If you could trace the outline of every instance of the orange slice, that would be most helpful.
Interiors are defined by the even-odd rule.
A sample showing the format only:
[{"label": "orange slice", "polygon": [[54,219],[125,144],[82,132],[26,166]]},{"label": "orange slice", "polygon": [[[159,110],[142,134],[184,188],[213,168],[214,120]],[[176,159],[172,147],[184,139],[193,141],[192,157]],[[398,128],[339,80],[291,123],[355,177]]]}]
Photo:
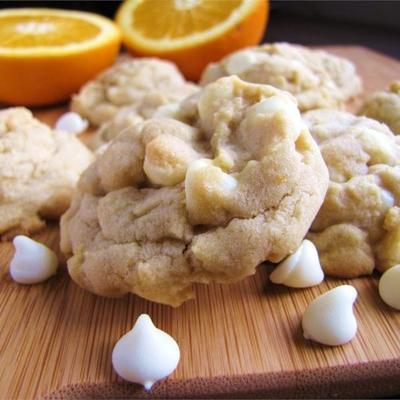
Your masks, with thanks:
[{"label": "orange slice", "polygon": [[111,21],[91,13],[50,9],[6,9],[0,11],[0,102],[12,105],[41,105],[59,102],[65,100],[83,84],[105,68],[112,64],[118,52],[120,44],[120,33],[118,27]]},{"label": "orange slice", "polygon": [[117,13],[116,20],[121,29],[124,43],[132,53],[145,56],[156,56],[168,59],[176,63],[188,79],[197,80],[205,66],[210,62],[217,61],[227,54],[240,48],[257,44],[262,37],[267,21],[269,4],[267,0],[126,0],[120,7]]}]

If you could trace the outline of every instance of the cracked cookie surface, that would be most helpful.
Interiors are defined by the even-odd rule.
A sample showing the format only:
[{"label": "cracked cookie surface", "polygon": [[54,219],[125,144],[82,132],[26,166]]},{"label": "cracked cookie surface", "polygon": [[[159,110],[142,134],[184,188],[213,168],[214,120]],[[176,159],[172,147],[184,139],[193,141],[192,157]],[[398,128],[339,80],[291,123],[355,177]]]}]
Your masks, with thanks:
[{"label": "cracked cookie surface", "polygon": [[[116,64],[103,72],[94,80],[87,83],[72,100],[71,109],[86,118],[94,125],[100,125],[109,121],[124,107],[130,106],[130,113],[139,119],[148,118],[157,106],[173,102],[179,101],[198,90],[196,85],[186,81],[173,63],[153,58],[132,58],[125,56],[117,60]],[[112,139],[105,137],[105,141]],[[106,135],[103,128],[103,135]]]},{"label": "cracked cookie surface", "polygon": [[372,94],[366,99],[360,111],[360,114],[377,120],[386,124],[396,135],[400,135],[400,80],[391,83],[388,91],[379,91]]},{"label": "cracked cookie surface", "polygon": [[354,65],[348,60],[323,51],[312,50],[302,46],[285,43],[274,43],[241,50],[225,57],[218,63],[210,64],[203,73],[200,84],[205,85],[223,76],[236,75],[248,82],[268,84],[291,93],[296,97],[301,111],[305,111],[320,108],[342,108],[345,103],[361,91],[361,81],[356,72]]},{"label": "cracked cookie surface", "polygon": [[29,234],[42,228],[45,224],[44,220],[58,218],[69,207],[76,184],[81,173],[93,160],[92,153],[75,137],[63,131],[54,131],[33,117],[31,112],[24,108],[10,108],[0,111],[0,234],[4,237],[10,237],[20,233]]},{"label": "cracked cookie surface", "polygon": [[400,262],[400,224],[395,223],[400,220],[400,138],[396,137],[385,125],[365,117],[358,117],[346,112],[331,110],[314,110],[304,114],[303,118],[320,148],[323,157],[328,167],[330,178],[329,188],[322,206],[312,225],[308,236],[318,248],[322,267],[328,275],[340,277],[355,277],[372,273],[375,267],[383,271]]},{"label": "cracked cookie surface", "polygon": [[104,152],[83,174],[79,183],[79,193],[61,221],[61,249],[69,255],[68,268],[73,279],[84,288],[101,295],[114,296],[132,292],[151,300],[176,306],[193,297],[192,283],[234,282],[254,273],[257,265],[266,260],[277,262],[296,249],[305,235],[323,200],[328,184],[328,173],[318,148],[302,120],[294,97],[270,86],[247,83],[234,76],[219,80],[203,89],[200,93],[181,102],[174,118],[155,118],[134,125],[112,141]]}]

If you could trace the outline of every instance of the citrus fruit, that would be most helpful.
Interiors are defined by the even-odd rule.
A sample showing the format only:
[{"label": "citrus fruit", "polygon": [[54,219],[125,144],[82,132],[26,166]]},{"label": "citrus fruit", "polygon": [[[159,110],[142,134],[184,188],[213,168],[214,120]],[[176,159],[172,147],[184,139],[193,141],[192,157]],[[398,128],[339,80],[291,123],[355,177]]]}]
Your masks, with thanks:
[{"label": "citrus fruit", "polygon": [[120,44],[120,33],[118,27],[111,21],[91,13],[50,9],[5,9],[0,11],[0,103],[15,105],[41,105],[55,103],[65,100],[83,84],[112,63],[117,55]]},{"label": "citrus fruit", "polygon": [[168,59],[176,63],[187,78],[197,80],[205,66],[210,62],[217,61],[227,54],[240,48],[257,44],[262,37],[267,21],[269,4],[267,0],[126,0],[120,7],[116,16],[116,22],[121,28],[124,45],[134,54],[145,56],[156,56]]}]

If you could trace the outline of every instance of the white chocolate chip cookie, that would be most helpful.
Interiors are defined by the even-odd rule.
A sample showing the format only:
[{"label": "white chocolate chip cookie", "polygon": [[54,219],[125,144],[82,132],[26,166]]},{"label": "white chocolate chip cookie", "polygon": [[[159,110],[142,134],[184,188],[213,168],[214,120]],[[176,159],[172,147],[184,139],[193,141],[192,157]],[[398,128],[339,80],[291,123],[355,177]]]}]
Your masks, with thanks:
[{"label": "white chocolate chip cookie", "polygon": [[371,94],[365,101],[361,109],[360,114],[377,120],[386,124],[396,135],[400,135],[400,81],[395,81],[390,84],[389,91],[381,91]]},{"label": "white chocolate chip cookie", "polygon": [[317,246],[322,267],[328,275],[342,277],[355,277],[371,273],[376,266],[381,272],[400,262],[400,138],[396,137],[386,126],[366,117],[358,117],[346,112],[330,110],[314,110],[303,115],[304,119],[312,135],[319,145],[323,157],[329,169],[330,179],[329,188],[324,202],[311,228],[309,238]]},{"label": "white chocolate chip cookie", "polygon": [[0,234],[9,237],[19,233],[31,233],[43,227],[46,219],[56,219],[68,208],[77,182],[81,173],[92,161],[93,157],[90,151],[76,138],[64,131],[54,131],[34,118],[29,110],[22,108],[11,108],[0,111]]},{"label": "white chocolate chip cookie", "polygon": [[294,98],[289,94],[269,86],[246,83],[235,76],[221,79],[203,89],[195,102],[192,97],[182,102],[176,115],[181,119],[155,118],[132,126],[112,141],[102,155],[81,176],[78,194],[61,222],[61,248],[69,256],[68,267],[71,276],[81,286],[100,295],[114,296],[132,292],[151,300],[176,306],[193,297],[192,284],[212,282],[229,283],[253,274],[257,265],[266,260],[277,262],[297,249],[322,203],[328,184],[328,173],[318,148],[302,120]]},{"label": "white chocolate chip cookie", "polygon": [[100,125],[112,119],[122,107],[131,106],[131,112],[139,117],[148,118],[156,107],[163,104],[179,101],[198,90],[196,85],[187,82],[173,63],[166,61],[150,58],[139,58],[121,57],[116,64],[102,73],[94,80],[86,84],[77,95],[73,96],[71,109],[86,118],[94,125]]},{"label": "white chocolate chip cookie", "polygon": [[296,97],[301,111],[305,111],[318,108],[342,108],[346,102],[361,91],[361,81],[356,72],[354,65],[348,60],[323,51],[311,50],[301,46],[284,43],[274,43],[241,50],[225,57],[218,63],[210,64],[203,73],[200,84],[205,85],[223,76],[236,75],[244,80],[255,83],[268,84],[291,93]]}]

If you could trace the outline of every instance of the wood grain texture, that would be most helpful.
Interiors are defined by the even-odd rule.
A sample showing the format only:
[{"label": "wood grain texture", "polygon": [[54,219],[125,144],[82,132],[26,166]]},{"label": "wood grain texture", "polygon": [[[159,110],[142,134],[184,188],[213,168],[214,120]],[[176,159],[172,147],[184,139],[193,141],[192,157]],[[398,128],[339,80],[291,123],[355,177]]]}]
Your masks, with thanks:
[{"label": "wood grain texture", "polygon": [[[256,397],[261,396],[282,397],[310,397],[380,395],[400,394],[400,313],[383,304],[377,292],[377,277],[348,280],[327,280],[317,287],[301,290],[293,290],[270,284],[267,279],[272,267],[263,265],[259,267],[256,275],[234,285],[196,285],[197,298],[176,309],[153,303],[132,295],[117,299],[109,299],[96,296],[77,287],[69,278],[65,268],[61,268],[59,274],[44,284],[24,287],[12,281],[8,274],[8,265],[13,253],[12,243],[0,243],[0,398],[31,398],[38,397],[63,398],[148,397],[138,386],[123,383],[112,370],[111,353],[115,342],[131,327],[140,313],[149,313],[156,325],[176,338],[181,348],[181,360],[177,369],[166,382],[158,383],[149,396],[153,398],[168,397]],[[302,314],[307,304],[318,295],[344,282],[354,285],[359,294],[355,309],[359,327],[357,336],[351,343],[335,348],[321,346],[303,339],[300,324]],[[363,48],[334,46],[331,50],[354,60],[364,80],[366,92],[386,87],[390,80],[400,77],[400,63]],[[34,237],[58,252],[58,226],[49,227]],[[64,108],[49,110],[39,110],[36,114],[43,120],[51,124]]]}]

